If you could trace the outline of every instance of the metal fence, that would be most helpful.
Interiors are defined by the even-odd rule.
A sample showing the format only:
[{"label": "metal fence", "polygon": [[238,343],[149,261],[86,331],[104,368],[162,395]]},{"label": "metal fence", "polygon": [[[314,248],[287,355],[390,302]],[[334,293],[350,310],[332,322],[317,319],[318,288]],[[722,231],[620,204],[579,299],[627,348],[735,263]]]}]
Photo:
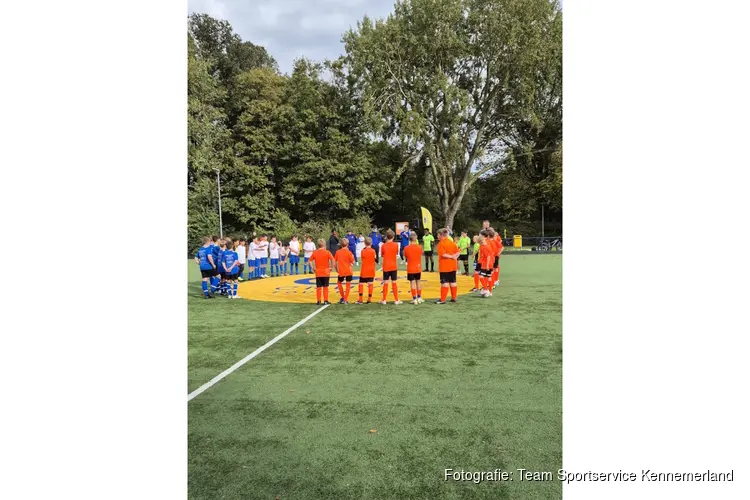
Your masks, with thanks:
[{"label": "metal fence", "polygon": [[[524,251],[547,252],[547,253],[562,252],[562,236],[529,236],[531,237],[522,236],[522,248]],[[514,241],[512,237],[502,239],[506,251],[514,251]]]}]

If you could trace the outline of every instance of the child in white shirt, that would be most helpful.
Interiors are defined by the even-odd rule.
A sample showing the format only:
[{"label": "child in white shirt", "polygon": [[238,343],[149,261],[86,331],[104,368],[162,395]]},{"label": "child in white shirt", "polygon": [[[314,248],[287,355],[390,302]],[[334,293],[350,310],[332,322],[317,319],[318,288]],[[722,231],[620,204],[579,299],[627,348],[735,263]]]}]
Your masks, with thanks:
[{"label": "child in white shirt", "polygon": [[293,235],[288,247],[288,259],[290,267],[290,275],[299,274],[299,265],[300,243],[298,240],[296,235]]},{"label": "child in white shirt", "polygon": [[364,236],[360,234],[357,242],[356,245],[356,257],[357,263],[361,263],[361,253],[365,246]]},{"label": "child in white shirt", "polygon": [[269,277],[266,272],[268,263],[268,248],[269,244],[266,235],[262,235],[259,239],[258,243],[256,247],[256,267],[259,267],[258,277],[263,278],[267,278]]},{"label": "child in white shirt", "polygon": [[256,258],[258,243],[258,238],[254,237],[252,241],[250,242],[248,250],[248,266],[249,270],[248,279],[254,279],[259,277],[260,262],[256,262]]},{"label": "child in white shirt", "polygon": [[280,252],[281,246],[277,243],[275,235],[271,240],[269,247],[269,252],[270,266],[271,276],[280,276],[279,261]]},{"label": "child in white shirt", "polygon": [[304,272],[306,275],[309,271],[310,275],[312,272],[312,265],[308,263],[312,254],[316,249],[316,247],[312,240],[312,236],[307,236],[303,247],[304,253]]},{"label": "child in white shirt", "polygon": [[247,262],[246,257],[246,243],[244,238],[241,238],[235,250],[238,254],[239,268],[239,274],[238,278],[241,282],[244,278],[244,270],[246,262]]}]

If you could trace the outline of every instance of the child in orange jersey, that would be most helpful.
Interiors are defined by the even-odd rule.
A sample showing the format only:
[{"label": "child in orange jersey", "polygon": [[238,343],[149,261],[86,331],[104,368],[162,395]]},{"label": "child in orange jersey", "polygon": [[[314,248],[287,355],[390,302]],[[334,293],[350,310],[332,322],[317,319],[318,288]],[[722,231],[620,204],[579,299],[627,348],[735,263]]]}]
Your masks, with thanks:
[{"label": "child in orange jersey", "polygon": [[487,245],[491,248],[493,259],[493,264],[490,268],[492,272],[490,278],[493,278],[494,272],[493,267],[494,269],[494,259],[498,252],[498,244],[495,238],[495,234],[491,227],[484,231],[486,232],[485,237]]},{"label": "child in orange jersey", "polygon": [[488,230],[496,245],[494,245],[496,254],[493,264],[493,271],[491,279],[495,287],[499,285],[499,275],[500,271],[499,260],[500,256],[504,249],[501,237],[499,235],[491,226]]},{"label": "child in orange jersey", "polygon": [[403,251],[407,264],[407,278],[410,284],[413,304],[419,304],[423,302],[421,295],[422,290],[421,279],[421,273],[422,269],[421,262],[423,251],[418,241],[418,237],[416,233],[412,232],[409,237],[410,243]]},{"label": "child in orange jersey", "polygon": [[377,257],[377,253],[372,247],[372,237],[365,237],[365,247],[361,253],[361,268],[358,289],[359,300],[355,304],[363,304],[363,290],[365,282],[368,286],[368,298],[366,303],[370,304],[372,299],[375,273],[375,268]]},{"label": "child in orange jersey", "polygon": [[381,247],[381,254],[383,261],[383,294],[381,304],[387,304],[386,300],[389,284],[392,286],[395,301],[394,304],[398,305],[402,303],[398,298],[397,279],[397,270],[398,268],[397,259],[399,255],[400,245],[394,241],[395,235],[393,231],[389,229],[386,234],[386,242]]},{"label": "child in orange jersey", "polygon": [[328,299],[331,269],[335,264],[333,256],[326,248],[326,241],[319,238],[317,250],[313,251],[309,261],[311,266],[312,272],[314,272],[316,277],[316,288],[317,304],[321,306],[321,292],[324,300],[323,305],[330,305]]},{"label": "child in orange jersey", "polygon": [[479,260],[480,266],[481,268],[479,273],[480,279],[484,289],[479,291],[479,294],[483,297],[488,297],[492,296],[492,290],[493,284],[490,279],[492,272],[492,267],[494,260],[494,251],[491,244],[491,238],[480,235],[478,241],[480,245]]},{"label": "child in orange jersey", "polygon": [[480,250],[479,235],[475,235],[472,239],[473,244],[472,251],[474,266],[474,288],[471,289],[470,292],[476,292],[480,291],[480,278],[479,274],[481,270],[480,254]]},{"label": "child in orange jersey", "polygon": [[457,260],[460,254],[460,251],[456,243],[450,237],[447,228],[443,228],[438,231],[438,236],[439,242],[437,246],[438,267],[441,285],[441,298],[435,303],[440,304],[445,304],[449,287],[451,294],[451,302],[456,302],[457,292],[457,281],[456,277],[457,265]]},{"label": "child in orange jersey", "polygon": [[[349,248],[349,240],[343,237],[339,242],[339,247],[334,257],[336,269],[338,275],[337,284],[339,293],[341,297],[339,304],[349,304],[348,300],[353,276],[352,270],[352,266],[355,262],[354,256]],[[344,291],[342,284],[346,280],[346,290]]]}]

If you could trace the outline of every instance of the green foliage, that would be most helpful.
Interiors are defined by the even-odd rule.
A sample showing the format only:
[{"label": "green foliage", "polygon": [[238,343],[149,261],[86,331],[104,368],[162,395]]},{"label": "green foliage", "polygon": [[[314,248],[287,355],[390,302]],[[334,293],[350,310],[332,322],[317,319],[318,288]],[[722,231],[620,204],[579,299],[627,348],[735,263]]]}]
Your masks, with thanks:
[{"label": "green foliage", "polygon": [[377,22],[367,19],[345,34],[346,56],[323,63],[298,59],[290,76],[279,74],[276,62],[263,47],[241,40],[229,23],[203,14],[191,14],[188,26],[188,191],[189,250],[203,233],[218,233],[217,171],[221,179],[222,216],[225,232],[237,235],[266,232],[287,240],[293,232],[327,238],[333,228],[368,233],[372,224],[391,228],[396,220],[418,220],[420,205],[432,211],[435,226],[476,228],[483,218],[531,225],[544,205],[553,218],[559,216],[562,199],[561,15],[556,4],[541,0],[408,0],[396,4],[393,16]]},{"label": "green foliage", "polygon": [[356,117],[347,115],[344,110],[351,109],[345,90],[321,79],[322,66],[303,59],[296,61],[293,73],[286,83],[283,98],[283,104],[274,120],[278,127],[280,148],[275,176],[279,202],[290,207],[290,212],[296,217],[303,218],[310,213],[338,220],[348,214],[357,214],[377,208],[380,202],[388,196],[380,173],[367,152],[367,145],[354,132]]},{"label": "green foliage", "polygon": [[553,74],[561,57],[561,13],[556,3],[545,0],[405,0],[395,4],[395,12],[384,21],[374,22],[366,17],[344,36],[346,55],[339,64],[347,70],[350,84],[373,131],[386,138],[397,140],[418,155],[427,157],[443,217],[451,224],[468,190],[482,174],[491,170],[498,164],[497,157],[507,149],[519,146],[515,138],[517,128],[531,126],[532,131],[544,126],[545,115],[538,109],[541,104],[557,105]]},{"label": "green foliage", "polygon": [[250,42],[242,42],[239,36],[234,32],[229,21],[215,19],[206,14],[193,13],[189,16],[188,27],[189,36],[195,41],[196,49],[196,57],[208,63],[209,74],[221,81],[224,85],[229,86],[233,77],[239,73],[253,68],[264,67],[277,70],[277,63],[267,52],[263,47],[254,45]]},{"label": "green foliage", "polygon": [[276,209],[271,220],[271,233],[283,241],[288,242],[291,238],[299,229],[298,224],[290,218],[289,214],[284,210]]}]

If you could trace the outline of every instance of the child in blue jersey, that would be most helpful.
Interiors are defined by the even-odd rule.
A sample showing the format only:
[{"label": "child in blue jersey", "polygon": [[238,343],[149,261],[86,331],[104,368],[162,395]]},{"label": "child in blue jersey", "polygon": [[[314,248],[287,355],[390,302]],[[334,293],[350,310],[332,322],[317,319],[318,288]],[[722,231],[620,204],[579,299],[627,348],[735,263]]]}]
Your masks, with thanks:
[{"label": "child in blue jersey", "polygon": [[355,265],[357,261],[356,252],[356,247],[358,239],[352,231],[353,230],[348,230],[346,236],[348,249],[352,254],[355,258]]},{"label": "child in blue jersey", "polygon": [[220,252],[221,242],[218,236],[214,235],[212,238],[212,253],[213,261],[216,267],[213,275],[211,278],[211,283],[212,293],[216,292],[219,288],[221,280],[220,257]]},{"label": "child in blue jersey", "polygon": [[225,242],[225,249],[222,256],[222,269],[224,276],[226,288],[226,294],[230,299],[237,298],[238,279],[239,271],[239,262],[237,253],[232,248],[232,240],[228,238]]},{"label": "child in blue jersey", "polygon": [[209,287],[209,281],[212,277],[215,271],[216,266],[213,260],[211,240],[208,236],[201,239],[202,245],[197,252],[194,259],[199,266],[202,278],[202,287],[205,299],[214,298],[214,296]]},{"label": "child in blue jersey", "polygon": [[227,251],[226,245],[226,241],[220,238],[219,243],[219,248],[217,261],[218,263],[219,283],[217,288],[221,295],[226,295],[226,274],[222,265],[225,252]]},{"label": "child in blue jersey", "polygon": [[404,260],[404,249],[410,245],[410,239],[411,233],[410,233],[408,224],[405,224],[403,229],[400,235],[401,239],[400,249],[399,250],[401,259]]}]

